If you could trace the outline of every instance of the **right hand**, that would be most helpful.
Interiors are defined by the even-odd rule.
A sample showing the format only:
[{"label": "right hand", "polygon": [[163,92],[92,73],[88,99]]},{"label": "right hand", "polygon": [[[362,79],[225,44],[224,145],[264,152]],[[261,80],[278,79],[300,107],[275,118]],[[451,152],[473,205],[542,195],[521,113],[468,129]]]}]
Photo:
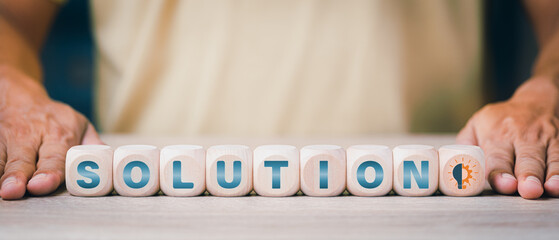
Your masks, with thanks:
[{"label": "right hand", "polygon": [[45,195],[54,192],[64,181],[65,156],[68,149],[74,145],[83,144],[103,144],[91,123],[82,115],[67,105],[50,99],[44,87],[36,80],[9,66],[0,66],[0,189],[0,198],[5,199],[21,199],[25,194],[26,190],[33,195]]}]

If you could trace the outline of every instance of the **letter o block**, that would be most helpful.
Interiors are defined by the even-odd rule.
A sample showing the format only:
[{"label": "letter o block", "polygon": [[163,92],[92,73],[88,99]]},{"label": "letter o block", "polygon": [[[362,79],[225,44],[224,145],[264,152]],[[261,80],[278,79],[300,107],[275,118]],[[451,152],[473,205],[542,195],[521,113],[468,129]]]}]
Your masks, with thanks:
[{"label": "letter o block", "polygon": [[481,148],[477,146],[467,145],[447,145],[439,148],[440,168],[439,190],[444,194],[450,196],[473,196],[478,195],[484,190],[485,182],[485,163],[484,154]]},{"label": "letter o block", "polygon": [[199,195],[205,191],[205,152],[202,146],[194,145],[173,145],[164,147],[161,151],[160,158],[160,188],[165,195],[172,196],[178,196],[182,197]]},{"label": "letter o block", "polygon": [[346,184],[346,155],[344,150],[342,147],[334,145],[310,145],[301,149],[300,154],[301,188],[302,192],[306,195],[311,196],[335,196],[339,195],[345,190]]},{"label": "letter o block", "polygon": [[382,196],[387,194],[392,190],[393,172],[392,152],[389,147],[380,145],[357,145],[347,148],[347,188],[350,193],[357,196]]},{"label": "letter o block", "polygon": [[284,196],[291,196],[297,193],[300,185],[299,174],[299,153],[296,147],[288,145],[267,145],[257,147],[254,151],[254,189],[257,194],[263,196],[279,197]]},{"label": "letter o block", "polygon": [[71,195],[78,196],[103,196],[108,194],[113,190],[112,172],[113,152],[110,146],[104,145],[78,145],[69,149],[66,156],[65,168],[66,188]]},{"label": "letter o block", "polygon": [[119,147],[115,150],[114,157],[113,173],[114,179],[114,187],[117,193],[122,196],[132,196],[136,197],[141,196],[150,196],[156,194],[159,190],[159,151],[157,147],[149,145],[127,145]]},{"label": "letter o block", "polygon": [[252,152],[248,146],[240,145],[219,145],[208,148],[206,154],[206,186],[207,190],[211,195],[227,197],[234,196],[243,196],[248,194],[252,189]]},{"label": "letter o block", "polygon": [[437,152],[433,146],[423,145],[403,145],[393,148],[394,176],[393,190],[399,195],[406,196],[428,196],[433,194],[438,188],[438,169],[439,165]]}]

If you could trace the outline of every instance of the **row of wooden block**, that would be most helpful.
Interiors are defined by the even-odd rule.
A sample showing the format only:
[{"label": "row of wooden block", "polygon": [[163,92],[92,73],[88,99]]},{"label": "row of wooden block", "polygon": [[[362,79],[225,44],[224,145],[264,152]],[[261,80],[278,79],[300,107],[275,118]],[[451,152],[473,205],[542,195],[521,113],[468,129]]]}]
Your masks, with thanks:
[{"label": "row of wooden block", "polygon": [[397,194],[405,196],[431,196],[438,188],[444,195],[457,196],[470,196],[477,195],[483,190],[485,183],[485,165],[483,152],[478,146],[460,145],[449,145],[441,147],[438,152],[433,146],[421,145],[402,145],[390,150],[387,146],[377,145],[358,145],[349,147],[346,152],[342,147],[333,145],[312,145],[304,147],[299,151],[296,147],[288,145],[267,145],[258,147],[252,151],[249,147],[241,145],[225,145],[213,146],[205,150],[202,146],[190,145],[178,145],[168,146],[160,150],[156,146],[144,145],[133,145],[121,146],[114,151],[107,145],[81,145],[72,147],[67,153],[66,162],[66,185],[69,192],[77,196],[102,196],[111,193],[113,189],[121,196],[148,196],[156,194],[160,190],[168,196],[194,196],[202,194],[206,190],[213,196],[244,196],[254,189],[257,194],[264,196],[292,196],[300,190],[307,196],[335,196],[341,194],[346,188],[352,195],[363,196],[378,196],[387,195],[392,189]]}]

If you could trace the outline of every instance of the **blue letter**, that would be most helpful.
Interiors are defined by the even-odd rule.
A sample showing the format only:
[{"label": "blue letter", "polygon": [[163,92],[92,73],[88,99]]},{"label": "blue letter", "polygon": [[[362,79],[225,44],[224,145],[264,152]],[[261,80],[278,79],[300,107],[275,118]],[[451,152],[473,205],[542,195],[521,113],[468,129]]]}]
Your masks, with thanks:
[{"label": "blue letter", "polygon": [[411,187],[411,175],[413,174],[419,188],[420,189],[428,189],[429,187],[429,162],[427,161],[421,161],[421,176],[418,176],[419,174],[418,170],[416,166],[413,161],[404,161],[403,166],[403,185],[404,189],[410,189]]},{"label": "blue letter", "polygon": [[[382,167],[378,162],[374,161],[366,161],[362,163],[361,163],[357,169],[357,180],[360,185],[365,188],[372,189],[377,187],[382,183],[383,179],[383,169]],[[375,171],[375,178],[372,182],[368,182],[365,177],[365,172],[368,167],[372,167]]]},{"label": "blue letter", "polygon": [[217,178],[218,184],[222,187],[227,189],[231,189],[237,187],[240,183],[242,178],[241,171],[241,161],[234,161],[233,164],[233,179],[230,183],[225,180],[225,162],[223,161],[218,161],[217,164]]},{"label": "blue letter", "polygon": [[179,161],[173,161],[173,188],[180,189],[192,189],[194,186],[194,184],[190,182],[182,182],[181,177],[181,162]]},{"label": "blue letter", "polygon": [[[143,162],[139,161],[130,161],[124,168],[123,173],[123,177],[125,184],[131,188],[138,189],[143,187],[146,186],[149,181],[150,177],[150,170],[148,166]],[[139,167],[141,171],[141,180],[137,183],[132,180],[131,173],[133,168],[136,168],[134,167]]]},{"label": "blue letter", "polygon": [[80,175],[85,177],[91,179],[91,183],[88,183],[84,180],[77,180],[77,183],[80,187],[88,189],[94,188],[98,186],[100,182],[100,178],[99,175],[94,172],[90,171],[86,169],[88,167],[92,169],[99,169],[99,168],[98,164],[92,161],[84,161],[80,163],[79,163],[77,167],[77,171]]},{"label": "blue letter", "polygon": [[281,187],[281,167],[288,167],[288,161],[264,161],[264,167],[271,167],[272,169],[272,189],[280,189]]},{"label": "blue letter", "polygon": [[320,161],[320,189],[327,189],[328,187],[328,161]]}]

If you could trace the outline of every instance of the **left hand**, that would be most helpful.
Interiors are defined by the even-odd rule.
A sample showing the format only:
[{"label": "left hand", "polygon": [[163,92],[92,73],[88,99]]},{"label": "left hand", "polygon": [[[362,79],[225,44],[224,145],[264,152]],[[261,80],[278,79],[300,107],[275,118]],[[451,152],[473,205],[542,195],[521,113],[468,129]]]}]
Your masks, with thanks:
[{"label": "left hand", "polygon": [[523,198],[532,199],[541,197],[544,192],[553,197],[559,197],[559,120],[556,112],[559,106],[559,91],[550,77],[534,77],[522,85],[515,93],[512,98],[506,101],[487,105],[473,115],[466,125],[457,136],[457,142],[462,144],[479,145],[485,151],[487,178],[493,189],[502,194],[513,194],[517,191]]}]

